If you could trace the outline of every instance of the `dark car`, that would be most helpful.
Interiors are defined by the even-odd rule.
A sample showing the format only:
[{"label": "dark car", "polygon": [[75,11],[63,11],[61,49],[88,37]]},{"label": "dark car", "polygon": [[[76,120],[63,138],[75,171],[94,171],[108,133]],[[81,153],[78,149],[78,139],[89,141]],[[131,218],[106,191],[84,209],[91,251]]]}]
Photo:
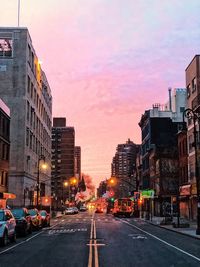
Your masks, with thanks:
[{"label": "dark car", "polygon": [[42,228],[42,218],[38,210],[36,209],[31,209],[28,211],[31,216],[32,224],[33,229],[38,230],[41,228]]},{"label": "dark car", "polygon": [[86,211],[87,211],[87,207],[85,206],[81,206],[79,209],[79,211],[83,212]]},{"label": "dark car", "polygon": [[50,216],[49,212],[48,214],[46,210],[42,210],[38,212],[40,213],[42,220],[42,225],[43,227],[48,226],[50,226]]},{"label": "dark car", "polygon": [[27,235],[28,233],[32,233],[32,222],[31,217],[27,209],[25,208],[17,208],[12,210],[12,213],[15,218],[16,222],[16,233],[20,235]]}]

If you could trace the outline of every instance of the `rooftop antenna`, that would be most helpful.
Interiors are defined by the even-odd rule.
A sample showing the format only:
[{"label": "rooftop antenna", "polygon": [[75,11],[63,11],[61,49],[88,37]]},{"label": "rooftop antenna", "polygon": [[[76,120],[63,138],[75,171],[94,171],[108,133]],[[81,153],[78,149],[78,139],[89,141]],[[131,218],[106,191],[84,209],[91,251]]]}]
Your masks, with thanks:
[{"label": "rooftop antenna", "polygon": [[19,28],[20,18],[20,0],[18,0],[18,26]]}]

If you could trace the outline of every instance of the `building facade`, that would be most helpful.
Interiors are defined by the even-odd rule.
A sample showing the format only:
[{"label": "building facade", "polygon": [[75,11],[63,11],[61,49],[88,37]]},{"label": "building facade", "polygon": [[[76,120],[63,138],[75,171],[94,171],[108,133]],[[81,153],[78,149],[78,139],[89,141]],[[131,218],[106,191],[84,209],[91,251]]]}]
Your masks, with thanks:
[{"label": "building facade", "polygon": [[75,163],[74,161],[75,167],[75,176],[78,180],[78,182],[81,178],[81,147],[79,146],[75,146]]},{"label": "building facade", "polygon": [[[35,204],[36,197],[37,179],[38,167],[39,169],[39,187],[42,188],[42,195],[51,195],[50,179],[51,167],[51,128],[52,106],[52,100],[51,91],[45,73],[42,71],[40,63],[33,46],[31,38],[27,28],[6,28],[0,27],[0,96],[10,109],[11,116],[10,133],[10,159],[9,182],[8,187],[10,192],[15,193],[17,197],[10,205],[19,206],[26,206]],[[42,156],[49,167],[43,174],[40,168],[39,163]]]},{"label": "building facade", "polygon": [[[186,78],[187,98],[187,107],[194,110],[194,111],[199,113],[200,109],[200,55],[196,55],[192,60],[187,67],[185,71]],[[190,208],[191,206],[190,213],[190,219],[195,220],[197,216],[197,189],[195,173],[195,158],[194,137],[193,133],[194,129],[194,125],[192,119],[187,120],[187,128],[188,156],[188,181],[191,186],[190,191]],[[197,121],[197,131],[199,131],[199,124]],[[199,150],[198,153],[198,161],[200,161],[199,154]]]},{"label": "building facade", "polygon": [[137,145],[129,139],[128,140],[125,144],[120,144],[117,146],[115,155],[113,158],[111,165],[111,177],[115,177],[119,180],[115,189],[115,196],[118,197],[127,197],[131,195],[135,190],[136,192],[136,181],[134,177],[134,171],[136,167],[136,159],[139,148],[139,145]]},{"label": "building facade", "polygon": [[0,100],[0,192],[8,192],[8,180],[9,164],[9,160],[10,142],[10,111],[9,109],[1,99]]},{"label": "building facade", "polygon": [[178,189],[178,182],[179,178],[178,171],[178,146],[177,133],[183,126],[183,112],[186,106],[186,89],[179,88],[174,90],[172,97],[171,94],[171,89],[169,89],[169,101],[166,105],[162,106],[158,104],[153,105],[152,109],[145,111],[141,118],[139,125],[141,127],[142,137],[142,147],[141,151],[142,161],[142,170],[141,175],[142,185],[142,189],[153,189],[155,193],[153,208],[149,206],[148,200],[146,204],[147,209],[154,209],[154,213],[157,215],[165,215],[167,205],[169,207],[173,205],[173,196],[177,197]]},{"label": "building facade", "polygon": [[188,177],[188,153],[187,138],[187,134],[186,127],[184,127],[183,130],[179,131],[178,134],[178,144],[179,164],[179,191],[180,195],[179,197],[180,209],[180,213],[181,217],[186,217],[184,218],[190,219],[191,210],[190,201],[190,197],[191,185],[189,184]]},{"label": "building facade", "polygon": [[[75,132],[74,127],[70,127],[66,126],[66,118],[53,118],[52,139],[52,195],[55,199],[54,204],[54,208],[61,208],[62,204],[67,200],[74,199],[75,195],[75,186],[70,186],[70,178],[75,177]],[[63,182],[68,182],[68,185],[65,187]]]}]

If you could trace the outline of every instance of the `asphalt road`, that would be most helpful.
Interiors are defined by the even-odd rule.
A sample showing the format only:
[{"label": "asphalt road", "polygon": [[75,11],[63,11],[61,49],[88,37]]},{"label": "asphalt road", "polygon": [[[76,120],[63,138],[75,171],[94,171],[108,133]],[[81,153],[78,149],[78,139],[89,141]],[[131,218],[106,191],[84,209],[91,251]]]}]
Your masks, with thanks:
[{"label": "asphalt road", "polygon": [[4,248],[0,248],[0,267],[77,267],[135,267],[155,267],[196,266],[200,266],[200,240],[189,237],[165,230],[149,224],[139,219],[115,218],[111,215],[84,212],[76,215],[68,215],[56,220],[52,221],[52,227],[44,229],[25,238],[18,238],[17,244],[11,244]]}]

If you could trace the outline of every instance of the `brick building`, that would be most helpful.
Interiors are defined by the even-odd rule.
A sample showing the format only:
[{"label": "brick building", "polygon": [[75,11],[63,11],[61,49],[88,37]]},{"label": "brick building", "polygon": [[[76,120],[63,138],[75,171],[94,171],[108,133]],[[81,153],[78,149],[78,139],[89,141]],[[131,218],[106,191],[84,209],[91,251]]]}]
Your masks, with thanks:
[{"label": "brick building", "polygon": [[8,179],[9,163],[9,159],[10,141],[10,111],[9,109],[1,99],[0,100],[0,192],[8,192]]},{"label": "brick building", "polygon": [[54,203],[54,208],[59,208],[63,205],[61,204],[67,200],[65,199],[74,199],[75,194],[74,190],[74,186],[67,185],[65,188],[64,183],[66,180],[70,184],[70,178],[75,177],[75,131],[73,127],[66,126],[66,118],[53,118],[52,139],[52,195],[56,201]]}]

